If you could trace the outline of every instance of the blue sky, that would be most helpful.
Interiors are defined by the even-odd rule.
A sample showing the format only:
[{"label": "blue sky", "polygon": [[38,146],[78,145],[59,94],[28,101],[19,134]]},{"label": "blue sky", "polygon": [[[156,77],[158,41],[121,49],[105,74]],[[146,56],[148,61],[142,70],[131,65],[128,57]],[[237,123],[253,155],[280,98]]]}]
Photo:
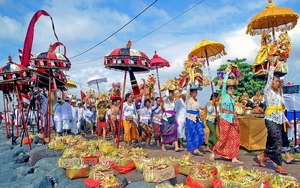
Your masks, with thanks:
[{"label": "blue sky", "polygon": [[[251,65],[260,46],[260,36],[254,36],[246,35],[246,26],[254,15],[263,10],[268,3],[268,0],[253,0],[249,1],[233,0],[203,0],[200,4],[177,19],[139,41],[134,42],[172,19],[199,2],[201,0],[158,0],[155,4],[125,28],[105,42],[86,53],[75,58],[71,58],[72,68],[67,73],[72,81],[76,82],[79,89],[72,89],[67,92],[78,96],[80,88],[85,91],[89,89],[86,82],[92,75],[97,74],[108,78],[108,83],[99,85],[101,90],[108,91],[112,82],[122,81],[123,73],[106,70],[103,65],[103,56],[115,48],[124,47],[128,39],[134,41],[132,48],[144,51],[151,59],[155,51],[162,57],[170,61],[171,67],[160,70],[161,84],[167,77],[177,77],[183,69],[183,63],[191,49],[203,39],[217,41],[223,43],[228,54],[220,59],[210,63],[212,70],[212,75],[216,76],[216,69],[228,59],[245,58]],[[155,0],[75,0],[54,1],[36,0],[0,0],[0,66],[6,65],[8,53],[12,55],[14,62],[19,62],[18,55],[18,48],[22,49],[27,28],[30,20],[36,11],[43,9],[53,17],[57,34],[60,40],[67,48],[67,56],[72,57],[92,47],[113,33],[153,2]],[[35,37],[33,43],[32,54],[47,51],[50,43],[56,42],[53,34],[49,17],[42,16],[35,25]],[[287,82],[295,78],[299,84],[298,73],[300,69],[299,53],[300,49],[300,28],[299,24],[289,33],[292,40],[293,48],[289,60],[289,73],[286,77]],[[279,7],[288,7],[292,9],[299,15],[300,11],[299,0],[272,0]],[[198,94],[201,106],[204,106],[210,95],[210,88],[206,87]],[[139,82],[149,74],[137,75]],[[87,63],[83,62],[99,58],[98,60]],[[127,81],[127,90],[131,82]],[[91,87],[96,90],[96,85]]]}]

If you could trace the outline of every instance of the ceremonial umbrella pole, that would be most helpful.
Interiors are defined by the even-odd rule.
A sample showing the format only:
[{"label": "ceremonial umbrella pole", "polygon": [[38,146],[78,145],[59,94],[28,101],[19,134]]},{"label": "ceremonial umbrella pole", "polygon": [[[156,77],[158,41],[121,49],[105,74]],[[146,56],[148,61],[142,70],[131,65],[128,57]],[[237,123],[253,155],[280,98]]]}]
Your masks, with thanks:
[{"label": "ceremonial umbrella pole", "polygon": [[[66,51],[65,49],[64,54],[62,54],[54,52],[55,49],[57,45],[50,45],[49,49],[47,52],[43,52],[36,54],[31,57],[31,64],[32,68],[35,68],[34,73],[39,75],[40,76],[41,76],[45,75],[45,71],[47,72],[48,70],[48,85],[49,89],[48,94],[48,113],[47,125],[49,141],[50,143],[51,139],[51,113],[52,109],[51,102],[52,89],[56,92],[56,88],[60,88],[56,84],[56,80],[60,82],[60,86],[65,86],[66,82],[67,82],[66,77],[62,70],[68,70],[71,68],[71,64],[69,60],[66,56]],[[56,93],[55,93],[54,94],[54,101],[56,98]],[[42,70],[45,69],[41,75],[41,70]],[[60,45],[64,45],[63,44],[59,42]],[[53,79],[57,77],[60,79]]]},{"label": "ceremonial umbrella pole", "polygon": [[[200,58],[204,58],[206,59],[209,75],[210,82],[212,94],[214,94],[214,90],[211,73],[209,62],[220,58],[221,56],[226,55],[225,48],[226,47],[222,44],[218,42],[212,41],[205,41],[203,38],[201,42],[201,43],[196,45],[190,52],[188,56],[190,58],[195,57]],[[217,108],[215,105],[215,110],[217,113]]]},{"label": "ceremonial umbrella pole", "polygon": [[151,70],[156,70],[158,84],[159,94],[162,101],[162,95],[160,89],[160,83],[158,71],[158,68],[170,67],[170,65],[168,61],[163,58],[161,58],[161,57],[157,55],[156,51],[155,50],[155,54],[154,54],[152,59],[150,60]]},{"label": "ceremonial umbrella pole", "polygon": [[[105,68],[124,72],[124,80],[122,88],[122,92],[120,108],[120,116],[118,128],[117,144],[117,148],[119,148],[120,136],[123,114],[123,107],[125,91],[126,77],[127,72],[129,72],[131,79],[134,77],[134,72],[139,73],[149,72],[150,70],[150,61],[146,54],[138,50],[132,49],[131,48],[131,41],[128,41],[127,46],[126,48],[118,48],[108,53],[104,58],[104,62]],[[135,89],[139,87],[138,86],[136,80],[131,80],[131,82],[133,89],[134,94],[138,95]]]}]

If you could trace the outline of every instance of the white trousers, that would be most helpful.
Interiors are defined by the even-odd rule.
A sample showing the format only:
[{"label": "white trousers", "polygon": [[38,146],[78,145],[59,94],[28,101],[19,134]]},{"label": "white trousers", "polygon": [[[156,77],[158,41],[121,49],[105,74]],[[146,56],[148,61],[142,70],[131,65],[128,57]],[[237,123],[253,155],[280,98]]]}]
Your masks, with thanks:
[{"label": "white trousers", "polygon": [[186,138],[185,132],[186,126],[186,119],[180,118],[177,119],[178,124],[177,131],[177,138]]},{"label": "white trousers", "polygon": [[71,129],[71,124],[69,119],[67,120],[62,120],[63,128],[64,129]]},{"label": "white trousers", "polygon": [[62,121],[55,121],[55,126],[57,134],[58,133],[62,133]]},{"label": "white trousers", "polygon": [[75,134],[77,134],[78,133],[77,124],[76,120],[78,119],[73,119],[71,124],[72,124],[71,128],[71,132]]}]

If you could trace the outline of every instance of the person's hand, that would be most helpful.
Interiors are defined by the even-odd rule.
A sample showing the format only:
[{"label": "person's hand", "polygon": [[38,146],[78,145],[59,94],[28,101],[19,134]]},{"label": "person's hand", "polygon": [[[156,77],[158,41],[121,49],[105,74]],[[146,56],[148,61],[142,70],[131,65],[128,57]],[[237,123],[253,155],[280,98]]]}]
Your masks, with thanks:
[{"label": "person's hand", "polygon": [[186,81],[185,85],[187,85],[188,84],[190,80],[189,76],[186,77]]},{"label": "person's hand", "polygon": [[275,62],[274,64],[274,56],[270,55],[271,56],[267,56],[269,57],[267,58],[270,64],[270,66],[274,66]]},{"label": "person's hand", "polygon": [[288,129],[292,129],[293,126],[291,122],[288,121],[286,124],[287,124]]}]

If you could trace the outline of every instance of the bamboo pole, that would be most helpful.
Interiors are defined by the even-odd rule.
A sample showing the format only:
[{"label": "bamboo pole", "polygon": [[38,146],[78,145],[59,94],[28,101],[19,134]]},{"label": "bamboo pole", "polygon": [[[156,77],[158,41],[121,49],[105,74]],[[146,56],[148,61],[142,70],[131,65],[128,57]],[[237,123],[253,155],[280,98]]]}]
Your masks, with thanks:
[{"label": "bamboo pole", "polygon": [[122,123],[123,115],[122,116],[123,112],[123,106],[124,100],[125,90],[126,80],[127,70],[125,70],[123,83],[122,92],[120,106],[120,113],[119,122],[118,129],[117,144],[117,148],[119,148],[120,139],[120,135]]}]

